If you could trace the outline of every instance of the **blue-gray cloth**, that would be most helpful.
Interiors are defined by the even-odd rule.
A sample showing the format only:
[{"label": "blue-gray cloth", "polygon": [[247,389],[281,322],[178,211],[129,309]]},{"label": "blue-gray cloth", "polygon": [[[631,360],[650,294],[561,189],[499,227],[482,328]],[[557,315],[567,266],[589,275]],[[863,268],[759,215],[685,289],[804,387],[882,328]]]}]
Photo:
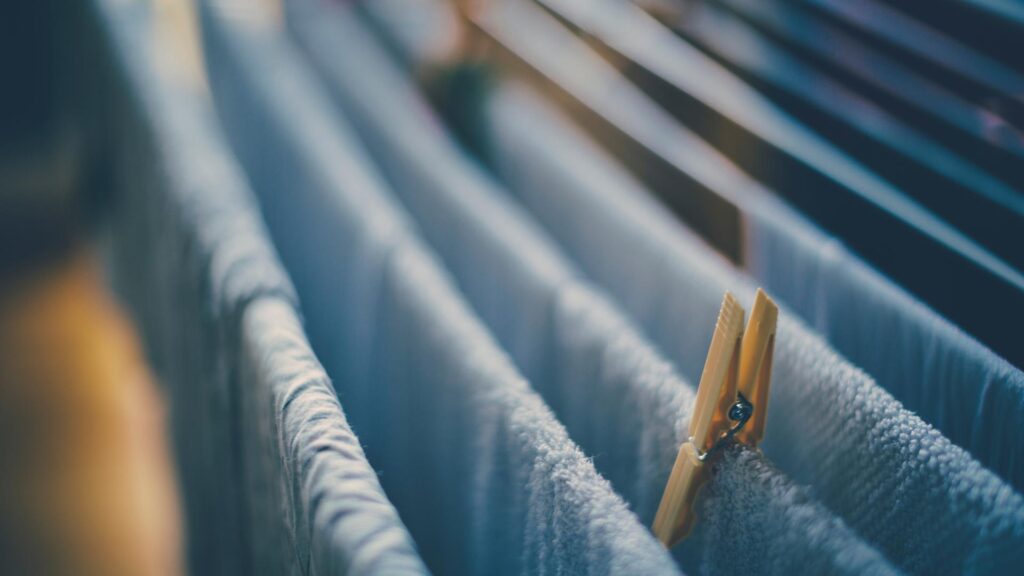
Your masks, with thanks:
[{"label": "blue-gray cloth", "polygon": [[874,378],[899,401],[1022,492],[1024,486],[1024,374],[999,356],[870,267],[832,238],[797,218],[784,206],[768,204],[760,211],[748,213],[745,222],[746,262],[749,273],[774,292],[842,354]]},{"label": "blue-gray cloth", "polygon": [[[744,258],[760,281],[783,301],[794,305],[812,325],[820,325],[851,360],[876,378],[899,399],[924,401],[907,406],[950,434],[953,441],[976,452],[978,458],[1020,489],[1024,488],[1024,445],[1018,441],[1024,430],[1024,376],[883,278],[784,203],[679,124],[572,35],[548,19],[534,19],[545,15],[520,10],[528,5],[516,1],[495,4],[494,20],[518,18],[535,30],[538,40],[516,44],[519,48],[556,56],[545,61],[577,94],[586,94],[589,104],[643,131],[646,145],[685,170],[697,181],[725,196],[742,211],[748,253]],[[943,359],[929,365],[935,351],[944,354]],[[875,346],[880,334],[886,334],[886,346]]]},{"label": "blue-gray cloth", "polygon": [[[893,399],[862,372],[845,361],[783,309],[776,346],[771,404],[764,452],[785,472],[814,487],[817,495],[859,533],[908,571],[931,573],[989,572],[1019,565],[1024,555],[1024,500],[1013,489]],[[626,172],[545,103],[521,88],[500,88],[485,108],[493,128],[492,155],[500,172],[520,200],[591,276],[611,293],[689,379],[700,375],[707,334],[715,322],[715,306],[725,289],[733,289],[746,300],[754,286],[713,253],[650,197]]]},{"label": "blue-gray cloth", "polygon": [[[694,399],[693,390],[636,332],[605,298],[588,286],[539,229],[436,127],[434,115],[349,9],[308,3],[293,6],[288,19],[300,43],[327,79],[399,197],[418,222],[423,235],[444,259],[466,296],[520,368],[604,474],[647,523],[651,522],[685,431]],[[738,570],[785,574],[803,570],[825,573],[895,572],[888,562],[758,455],[738,450],[728,453],[702,505],[699,533],[677,550],[685,566],[712,572]]]},{"label": "blue-gray cloth", "polygon": [[[381,481],[414,536],[429,566],[441,573],[506,574],[531,573],[678,573],[673,560],[599,475],[464,303],[387,195],[371,165],[348,135],[347,127],[320,94],[316,82],[275,31],[258,27],[211,3],[204,13],[204,31],[215,96],[230,134],[263,202],[272,234],[294,280],[310,325],[312,343],[327,365],[337,367],[334,382],[373,463],[381,472]],[[339,310],[359,312],[338,324]]]},{"label": "blue-gray cloth", "polygon": [[110,241],[113,277],[140,326],[150,358],[170,400],[172,431],[186,514],[190,573],[199,574],[422,574],[427,572],[393,506],[389,503],[344,416],[328,380],[311,353],[296,316],[294,289],[278,262],[251,192],[220,134],[217,121],[199,88],[183,84],[165,65],[155,28],[158,13],[146,3],[96,0],[91,4],[95,21],[81,24],[100,36],[92,39],[108,48],[115,84],[110,86],[112,116],[115,204]]},{"label": "blue-gray cloth", "polygon": [[[745,262],[750,272],[780,295],[838,350],[875,377],[895,397],[1020,490],[1024,490],[1024,444],[1018,440],[1024,435],[1024,374],[849,253],[839,243],[804,223],[794,224],[787,212],[770,208],[761,213],[750,213],[747,220]],[[991,221],[987,224],[1011,235],[1014,219],[1024,213],[1024,197],[937,145],[899,126],[898,122],[884,129],[870,122],[872,112],[846,119],[883,140],[920,149],[938,170],[962,177],[1011,219],[1002,224]],[[710,7],[687,21],[687,29],[741,61],[779,79],[804,78],[799,71],[808,67],[780,51],[766,52],[771,46],[735,20],[721,20],[726,27],[716,27],[723,14]],[[821,85],[821,104],[839,115],[856,103],[843,88]],[[715,26],[702,27],[702,19],[709,18]],[[925,196],[937,192],[930,189],[921,191]],[[884,334],[887,346],[877,345]],[[974,216],[988,212],[982,207]]]},{"label": "blue-gray cloth", "polygon": [[293,307],[278,299],[259,299],[248,306],[242,319],[239,380],[252,389],[240,397],[240,434],[251,441],[241,442],[244,469],[240,479],[244,481],[252,560],[247,573],[269,575],[287,573],[346,574],[423,574],[428,573],[408,533],[382,489],[376,473],[367,461],[359,441],[347,423],[329,378],[314,356]]},{"label": "blue-gray cloth", "polygon": [[[627,0],[537,0],[541,4],[597,37],[614,51],[638,63],[711,110],[730,118],[743,132],[768,145],[758,159],[737,163],[775,188],[770,192],[787,200],[835,234],[899,282],[1016,363],[1024,366],[1024,347],[1018,346],[1016,331],[999,316],[1024,317],[1024,273],[945,222],[836,149],[833,144],[795,122],[756,91],[694,47],[688,44]],[[534,29],[521,28],[514,34],[505,33],[505,21],[522,8],[532,9],[529,20],[551,18],[525,1],[512,0],[483,13],[486,26],[508,36],[514,45],[530,45],[525,50],[545,55],[550,47],[543,48]],[[818,173],[818,179],[800,179],[801,168],[786,169],[787,178],[776,178],[758,165],[782,161],[773,152],[782,152],[787,157]],[[768,8],[772,1],[738,0],[772,17],[784,7]],[[731,144],[729,138],[710,138],[716,147],[733,148],[734,156],[743,157],[735,143],[752,141],[741,136]],[[740,194],[733,208],[744,213],[753,209]],[[721,199],[737,191],[714,189],[714,196]],[[702,225],[706,219],[690,218],[694,226]],[[1024,148],[1014,141],[1015,154],[1024,152]],[[938,100],[934,92],[921,103]],[[572,74],[582,75],[575,61]]]}]

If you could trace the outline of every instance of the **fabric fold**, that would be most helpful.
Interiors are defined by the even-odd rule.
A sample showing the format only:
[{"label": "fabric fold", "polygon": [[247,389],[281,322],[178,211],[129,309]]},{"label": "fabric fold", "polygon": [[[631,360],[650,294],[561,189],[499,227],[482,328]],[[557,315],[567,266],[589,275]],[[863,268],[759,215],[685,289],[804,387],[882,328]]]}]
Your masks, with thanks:
[{"label": "fabric fold", "polygon": [[[817,496],[861,535],[884,551],[889,558],[908,571],[934,573],[980,572],[1013,566],[1020,560],[1024,533],[1024,500],[1012,488],[900,404],[869,377],[839,356],[784,309],[781,316],[775,355],[771,409],[764,451],[783,471],[813,487]],[[490,152],[498,171],[516,195],[590,277],[606,289],[678,367],[686,378],[699,378],[706,343],[693,335],[706,332],[714,325],[715,306],[724,290],[732,289],[749,301],[755,286],[674,219],[613,161],[557,112],[525,88],[500,86],[485,108],[492,135]]]},{"label": "fabric fold", "polygon": [[[693,389],[649,346],[602,295],[589,286],[537,226],[436,126],[433,114],[349,8],[320,8],[307,4],[294,4],[288,14],[294,34],[327,83],[425,238],[445,262],[464,295],[536,390],[542,395],[577,442],[646,523],[650,525],[686,428],[694,398]],[[686,568],[716,571],[722,568],[784,574],[810,566],[827,573],[895,572],[885,559],[758,455],[741,449],[728,453],[717,472],[723,484],[712,489],[702,505],[709,526],[679,549],[678,555]]]},{"label": "fabric fold", "polygon": [[[351,137],[344,120],[328,105],[314,79],[278,32],[234,17],[220,3],[210,3],[204,12],[204,37],[219,110],[267,212],[269,229],[295,282],[310,327],[311,341],[326,365],[335,367],[334,383],[384,487],[410,529],[429,567],[440,573],[508,574],[527,573],[679,573],[672,559],[598,473],[465,304],[431,254],[421,244]],[[353,327],[339,310],[353,311],[369,321]],[[260,138],[252,138],[252,126],[258,126]]]},{"label": "fabric fold", "polygon": [[[544,74],[558,78],[571,97],[612,118],[617,126],[628,126],[633,137],[674,170],[672,181],[689,189],[678,197],[679,202],[706,186],[741,211],[739,237],[744,239],[743,262],[763,284],[843,348],[837,350],[870,373],[899,399],[929,399],[907,407],[925,414],[925,419],[951,434],[956,443],[975,451],[976,456],[1020,489],[1024,479],[1024,447],[1017,440],[1024,426],[1024,412],[1016,411],[1012,417],[989,399],[987,387],[972,379],[980,375],[998,386],[997,397],[1017,407],[1024,401],[1024,375],[875,271],[774,194],[669,116],[582,42],[530,4],[518,1],[495,4],[487,22],[515,22],[514,30],[536,30],[534,41],[524,42],[514,34],[504,34],[504,40],[531,57],[554,55],[543,61]],[[929,357],[938,348],[954,370],[932,370],[934,365],[916,359]],[[873,346],[884,327],[889,346]],[[967,420],[978,410],[986,412],[984,420]],[[974,433],[997,432],[992,436],[974,437]],[[961,412],[956,408],[966,399],[968,408]],[[1010,326],[985,317],[1003,329]]]},{"label": "fabric fold", "polygon": [[223,139],[201,86],[186,83],[162,64],[168,46],[158,43],[161,12],[142,2],[93,0],[90,28],[110,53],[112,117],[115,202],[110,247],[113,282],[130,307],[143,332],[149,356],[169,396],[177,462],[185,499],[190,571],[197,574],[418,574],[427,573],[404,526],[383,492],[304,337],[295,310],[298,300],[269,240],[254,198]]}]

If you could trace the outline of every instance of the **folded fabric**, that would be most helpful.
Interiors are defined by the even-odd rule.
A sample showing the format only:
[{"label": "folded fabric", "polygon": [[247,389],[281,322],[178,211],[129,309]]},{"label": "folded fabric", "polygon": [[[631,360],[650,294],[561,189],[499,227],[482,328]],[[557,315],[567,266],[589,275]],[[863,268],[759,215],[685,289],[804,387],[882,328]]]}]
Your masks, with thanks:
[{"label": "folded fabric", "polygon": [[768,205],[758,213],[750,213],[745,226],[747,267],[751,275],[779,296],[837,350],[872,377],[904,405],[1013,486],[1018,491],[1024,491],[1024,391],[1024,373],[886,278],[818,229],[791,225],[793,219],[785,207]]},{"label": "folded fabric", "polygon": [[[564,80],[560,87],[573,99],[592,109],[607,123],[600,127],[627,130],[636,145],[649,151],[653,176],[671,174],[662,180],[693,186],[679,201],[704,188],[717,190],[743,209],[744,239],[771,232],[798,244],[811,240],[802,250],[811,255],[814,266],[824,266],[834,259],[839,275],[846,276],[852,294],[884,288],[883,293],[872,296],[869,306],[858,306],[856,314],[843,315],[842,322],[825,325],[829,335],[842,331],[844,337],[835,337],[838,346],[847,338],[874,344],[880,326],[891,326],[897,335],[886,347],[871,346],[871,353],[858,358],[858,347],[840,351],[851,355],[900,398],[921,398],[914,392],[930,390],[932,382],[921,374],[949,384],[934,387],[945,394],[930,394],[928,403],[910,406],[916,410],[941,408],[936,416],[925,415],[951,434],[957,443],[975,449],[978,457],[1016,485],[1022,485],[1018,438],[1021,389],[1019,372],[914,300],[886,279],[880,277],[797,214],[676,123],[589,51],[582,43],[538,14],[524,11],[527,6],[517,2],[494,4],[501,12],[476,23],[486,26],[513,22],[518,30],[533,30],[540,35],[531,42],[514,42],[512,33],[501,40],[532,59],[549,54],[539,71],[548,77]],[[792,281],[833,303],[828,309],[842,310],[859,301],[820,283],[820,278],[789,274],[785,260],[776,265],[756,253],[771,244],[750,242],[746,258],[768,288],[816,323],[818,300],[789,295],[786,289]],[[933,370],[926,364],[903,360],[930,356],[932,347],[942,348],[949,361],[959,367],[954,371]],[[954,406],[969,405],[987,417],[968,422]],[[961,380],[956,373],[981,374],[990,385],[973,386],[973,380]],[[721,216],[719,212],[701,204],[693,209]],[[999,441],[989,443],[983,434],[995,430]],[[783,276],[775,287],[772,270],[781,271]],[[785,231],[800,229],[789,238]],[[559,35],[556,39],[545,38],[548,33]],[[956,415],[945,417],[946,410]]]},{"label": "folded fabric", "polygon": [[[514,21],[519,29],[529,24],[534,29],[557,38],[516,44],[517,49],[558,56],[545,61],[544,73],[564,79],[573,97],[616,117],[615,122],[635,130],[631,137],[640,138],[663,159],[701,184],[728,196],[742,211],[743,237],[749,239],[747,259],[754,270],[767,275],[761,279],[774,294],[777,290],[784,301],[792,302],[816,324],[818,311],[810,306],[819,301],[803,297],[803,292],[791,296],[786,289],[792,281],[833,303],[829,309],[851,307],[858,301],[832,289],[814,276],[788,274],[786,258],[824,267],[832,260],[857,272],[843,274],[851,282],[850,293],[870,292],[880,286],[886,286],[885,292],[874,297],[871,306],[857,306],[857,314],[842,315],[842,323],[827,324],[829,334],[842,331],[846,338],[872,346],[873,353],[854,359],[898,393],[906,389],[928,391],[932,388],[927,378],[914,378],[912,374],[931,375],[948,384],[937,387],[948,395],[935,394],[932,406],[953,406],[962,398],[973,399],[980,411],[990,411],[984,424],[966,423],[962,416],[947,428],[957,434],[969,429],[973,437],[957,439],[966,446],[979,446],[979,454],[989,465],[1002,464],[1001,473],[1018,484],[1019,455],[1006,456],[1006,449],[996,456],[984,438],[973,439],[974,430],[989,430],[994,421],[1001,436],[996,447],[1020,446],[1015,440],[1020,429],[1014,408],[1004,411],[1001,404],[990,403],[988,388],[954,379],[955,375],[931,370],[911,359],[928,357],[936,341],[964,371],[990,375],[991,380],[1000,384],[1000,392],[993,395],[998,400],[1021,398],[1020,376],[992,353],[962,337],[959,330],[929,314],[923,306],[879,276],[800,216],[667,116],[571,35],[518,1],[493,5],[503,9],[482,23]],[[794,252],[774,251],[781,262],[763,258],[756,253],[772,243],[754,236],[773,236],[792,243]],[[891,326],[900,332],[884,346],[874,346],[881,326]],[[782,280],[767,273],[781,269]],[[944,425],[941,412],[935,420]],[[841,294],[833,302],[832,294]],[[1019,406],[1019,399],[1009,405]]]},{"label": "folded fabric", "polygon": [[[652,107],[620,80],[609,81],[606,67],[596,67],[594,55],[560,44],[565,78],[588,78],[590,82],[574,84],[576,98],[585,93],[609,96],[601,100],[588,100],[589,105],[631,114],[636,126],[644,127],[652,145],[685,167],[697,181],[722,190],[750,193],[750,197],[736,204],[745,210],[742,235],[746,240],[742,258],[749,272],[826,338],[831,345],[876,379],[899,400],[1018,489],[1024,491],[1024,446],[1016,440],[1024,433],[1024,374],[861,261],[794,211],[764,194],[754,194],[753,183],[728,163],[676,128],[664,114],[644,114]],[[382,0],[362,7],[398,46],[398,50],[413,66],[431,62],[440,40],[424,32],[413,39],[400,15],[408,10],[408,0]],[[438,1],[415,2],[418,12],[437,11],[430,21],[448,21],[452,6]],[[886,334],[887,346],[877,346],[879,334]],[[582,76],[568,73],[583,66],[588,72]]]},{"label": "folded fabric", "polygon": [[[730,160],[772,189],[772,193],[792,204],[890,277],[1012,361],[1024,365],[1014,329],[1000,319],[1002,315],[1024,316],[1024,274],[930,212],[784,113],[735,76],[626,0],[540,0],[541,4],[635,66],[626,66],[625,73],[645,87],[652,98],[711,145],[728,153]],[[503,20],[492,20],[493,25],[511,36],[514,43],[531,45],[527,50],[544,53],[529,29],[507,27]],[[689,210],[676,210],[690,224],[697,227],[705,219]],[[670,203],[682,196],[677,189],[653,188]],[[501,4],[532,7],[527,3],[514,1]]]},{"label": "folded fabric", "polygon": [[[896,398],[1019,489],[1024,489],[1024,448],[1018,440],[1024,432],[1024,374],[921,304],[873,270],[853,258],[839,245],[804,227],[789,225],[784,214],[765,217],[751,215],[747,232],[749,268],[825,336],[834,347],[877,378]],[[1024,208],[1024,197],[949,154],[936,144],[904,129],[867,104],[857,108],[858,101],[840,86],[832,86],[825,77],[817,77],[812,84],[823,90],[813,92],[819,104],[851,124],[900,146],[919,149],[935,170],[970,181],[971,193],[990,197],[992,211],[974,201],[968,213],[998,234],[1012,235]],[[710,45],[796,91],[813,70],[770,46],[752,28],[710,6],[685,22],[685,29]],[[876,325],[871,334],[849,329],[867,319]],[[884,334],[895,346],[879,346],[875,334]],[[920,193],[935,199],[940,191],[929,188]],[[963,213],[963,199],[947,205]],[[906,163],[895,159],[894,166],[906,172]]]},{"label": "folded fabric", "polygon": [[[941,573],[982,572],[1013,567],[1021,560],[1024,538],[1024,500],[1006,484],[898,403],[864,374],[850,365],[784,310],[781,316],[776,347],[769,427],[764,450],[783,471],[813,486],[818,497],[898,565],[912,572]],[[499,87],[486,108],[493,135],[491,154],[500,173],[520,200],[590,275],[608,290],[691,380],[699,375],[706,343],[692,333],[706,334],[714,324],[716,305],[725,289],[732,289],[748,300],[754,286],[681,226],[626,173],[548,105],[521,87]]]},{"label": "folded fabric", "polygon": [[330,381],[311,351],[293,308],[280,300],[260,299],[248,307],[242,321],[240,380],[252,386],[252,392],[241,395],[242,435],[255,441],[243,443],[248,516],[253,548],[252,573],[279,574],[288,572],[326,574],[423,574],[427,571],[410,537],[381,488],[376,472],[368,463],[359,442],[346,421]]},{"label": "folded fabric", "polygon": [[187,518],[190,572],[200,574],[426,574],[409,536],[376,479],[342,413],[328,381],[309,350],[295,314],[296,297],[270,243],[251,192],[218,131],[218,123],[199,86],[189,85],[165,65],[166,43],[165,15],[143,2],[96,0],[91,5],[96,22],[83,23],[99,45],[108,45],[115,83],[111,88],[116,200],[110,239],[113,277],[144,332],[149,355],[167,391]]},{"label": "folded fabric", "polygon": [[[203,28],[218,107],[268,213],[268,224],[297,287],[311,327],[311,341],[327,365],[341,368],[334,382],[386,490],[412,532],[429,566],[440,573],[506,574],[525,573],[678,573],[673,560],[600,476],[459,297],[430,254],[418,242],[350,137],[343,121],[321,96],[316,83],[277,32],[232,16],[221,4],[207,4]],[[359,311],[353,326],[335,323],[339,309]],[[259,126],[259,138],[253,138],[252,127]]]},{"label": "folded fabric", "polygon": [[[297,38],[326,77],[398,195],[419,224],[423,235],[444,259],[465,296],[530,381],[593,460],[647,524],[651,522],[685,431],[694,399],[692,387],[682,381],[602,296],[579,279],[578,274],[543,234],[435,125],[430,110],[349,8],[322,8],[308,4],[294,4],[288,18]],[[712,570],[747,570],[765,573],[788,573],[811,566],[828,574],[894,571],[878,553],[857,539],[845,526],[755,454],[730,451],[718,474],[724,481],[702,503],[707,526],[678,550],[684,566]]]}]

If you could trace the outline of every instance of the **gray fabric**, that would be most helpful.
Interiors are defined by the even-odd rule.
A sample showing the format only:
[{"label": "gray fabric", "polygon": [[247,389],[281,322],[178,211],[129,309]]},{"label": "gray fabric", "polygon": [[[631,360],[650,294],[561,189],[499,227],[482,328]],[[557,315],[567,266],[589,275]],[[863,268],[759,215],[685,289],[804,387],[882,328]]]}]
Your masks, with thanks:
[{"label": "gray fabric", "polygon": [[251,533],[252,574],[424,574],[428,571],[417,554],[411,538],[382,490],[376,473],[368,463],[358,439],[348,425],[330,381],[313,354],[293,307],[278,299],[261,299],[246,308],[241,327],[240,378],[251,391],[240,394],[241,434],[250,441],[242,442],[247,518]]},{"label": "gray fabric", "polygon": [[[718,174],[702,177],[722,194],[735,195],[734,203],[742,210],[746,243],[745,260],[753,274],[826,336],[834,347],[875,378],[897,398],[1016,487],[1024,491],[1024,443],[1018,442],[1024,432],[1024,374],[887,280],[776,198],[760,199],[765,191],[720,156],[688,145],[685,164],[696,173],[715,165]],[[634,34],[617,39],[654,58],[658,53],[644,34]],[[721,95],[722,103],[737,111],[755,107],[753,101],[745,102],[738,94],[750,95],[749,90],[736,90]],[[654,129],[663,142],[683,141],[670,130]],[[670,32],[656,26],[642,26],[643,18],[637,18],[637,25],[666,38]],[[640,117],[644,102],[628,101],[632,111]],[[574,10],[584,5],[574,0],[558,0],[560,6],[572,5]],[[677,73],[662,53],[663,72]],[[885,333],[889,346],[877,346],[878,334]],[[770,124],[772,115],[765,113],[753,117]],[[598,18],[612,30],[616,18]],[[632,10],[618,10],[617,16],[638,15]],[[579,15],[599,14],[599,9],[579,11]],[[1005,273],[1020,278],[1019,271],[1010,270]],[[616,92],[614,87],[604,86],[605,93]],[[621,8],[621,2],[606,3]],[[659,127],[657,119],[648,124]]]},{"label": "gray fabric", "polygon": [[[865,268],[864,263],[844,250],[807,221],[673,119],[577,39],[519,1],[494,4],[494,21],[515,20],[516,28],[536,30],[537,42],[517,42],[516,49],[566,57],[547,60],[545,74],[554,74],[566,82],[563,87],[602,114],[631,127],[643,145],[743,210],[748,239],[772,227],[784,239],[787,230],[794,230],[790,242],[797,240],[816,258],[806,261],[809,267],[830,268],[829,260],[836,259],[837,278],[842,277],[842,268],[859,268],[846,279],[852,297],[830,297],[846,290],[833,290],[815,278],[787,273],[788,261],[775,262],[755,254],[761,247],[747,246],[753,270],[768,289],[816,325],[820,299],[829,297],[830,309],[840,310],[867,297],[877,284],[885,287],[882,293],[870,298],[878,307],[863,306],[840,322],[828,321],[828,333],[851,359],[864,367],[898,398],[912,401],[927,393],[929,401],[908,406],[949,433],[953,442],[976,451],[976,456],[1019,489],[1024,485],[1021,464],[1024,445],[1016,441],[1024,431],[1024,413],[1016,409],[1024,395],[1020,373],[948,322],[922,306],[888,280]],[[928,365],[904,358],[930,358],[932,348],[943,351],[945,361],[958,367],[954,370],[930,370]],[[882,326],[891,327],[901,334],[887,347],[872,346]],[[816,299],[802,298],[805,292],[787,293],[794,281],[802,287],[815,287]],[[972,409],[958,410],[959,405],[974,407],[986,417],[974,421]],[[863,344],[849,347],[838,331]],[[379,19],[387,14],[371,5],[365,7]],[[779,258],[796,258],[796,254],[778,250]],[[414,59],[424,56],[418,52],[409,56]]]},{"label": "gray fabric", "polygon": [[[411,530],[429,566],[440,573],[506,574],[529,573],[678,573],[674,562],[576,447],[556,419],[461,300],[433,257],[424,249],[349,136],[345,123],[322,98],[316,82],[275,31],[257,27],[210,4],[204,14],[204,33],[218,107],[266,210],[269,227],[296,284],[311,330],[311,342],[328,367],[336,367],[335,384],[387,492]],[[373,320],[349,325],[338,309]]]},{"label": "gray fabric", "polygon": [[835,348],[882,384],[894,397],[1020,491],[1024,489],[1024,400],[1024,374],[846,250],[841,244],[809,226],[793,225],[793,219],[786,209],[770,205],[746,218],[747,267],[752,275],[780,297]]},{"label": "gray fabric", "polygon": [[409,536],[381,488],[303,336],[295,313],[296,297],[270,243],[251,192],[218,131],[218,123],[197,87],[185,85],[166,69],[154,41],[156,14],[143,2],[96,0],[92,4],[101,37],[94,40],[109,45],[118,85],[112,86],[116,172],[114,182],[117,200],[110,243],[114,279],[140,324],[150,357],[169,398],[176,454],[186,511],[190,572],[197,574],[419,574],[426,573]]},{"label": "gray fabric", "polygon": [[[1024,445],[1018,441],[1024,432],[1024,374],[954,326],[813,227],[794,222],[788,211],[769,208],[747,214],[745,266],[827,339],[831,345],[877,379],[897,399],[1020,490],[1024,489]],[[922,151],[919,161],[961,179],[980,195],[988,196],[1008,213],[1024,214],[1024,197],[892,118],[876,117],[869,106],[843,120],[898,148]],[[822,81],[823,76],[803,77],[811,68],[761,39],[736,19],[720,20],[725,14],[710,6],[686,21],[686,28],[714,47],[778,80]],[[821,104],[839,115],[862,102],[842,87],[817,86]],[[1005,226],[990,220],[988,227],[1004,228],[1008,235],[1013,227],[1011,219]],[[943,194],[939,190],[922,190],[922,195]],[[879,334],[891,345],[877,346]],[[703,19],[710,19],[714,26],[702,27]]]},{"label": "gray fabric", "polygon": [[[938,573],[985,572],[1019,566],[1024,552],[1024,502],[1019,494],[910,412],[783,310],[777,341],[768,432],[764,446],[766,454],[794,479],[811,484],[817,496],[898,565],[913,572]],[[500,172],[523,203],[588,274],[609,291],[689,379],[698,378],[707,344],[699,335],[710,332],[722,291],[732,289],[749,301],[753,283],[730,268],[648,196],[634,180],[554,111],[521,88],[501,88],[486,108],[493,135],[493,156]]]},{"label": "gray fabric", "polygon": [[[785,197],[899,282],[1016,363],[1024,365],[1015,332],[1000,316],[1024,317],[1024,274],[858,166],[821,139],[791,122],[758,93],[625,0],[582,2],[575,0],[539,0],[542,4],[591,34],[601,37],[602,43],[641,65],[702,104],[711,125],[699,121],[693,126],[719,149],[730,151],[730,159],[772,187],[775,194]],[[496,5],[494,27],[522,49],[545,58],[552,48],[542,46],[531,22],[509,35],[507,22],[515,19],[506,7],[532,9],[531,20],[548,17],[526,2],[504,2]],[[785,24],[796,15],[780,16],[785,6],[767,0],[751,2],[733,1]],[[712,124],[719,113],[732,119],[745,135],[722,138]],[[919,104],[938,102],[939,94],[928,90],[915,96]],[[788,28],[789,35],[805,39],[814,34],[801,35],[805,27],[813,27],[809,21]],[[768,146],[751,158],[738,151],[748,145],[758,148],[758,141]],[[686,197],[661,188],[657,190],[670,201]],[[702,226],[708,219],[689,218],[693,227]],[[578,61],[572,64],[574,78],[582,77]],[[818,43],[818,51],[829,52],[830,44]],[[716,189],[714,195],[720,202],[727,193]],[[885,84],[899,83],[902,77],[890,77]],[[782,170],[787,158],[797,163]],[[847,59],[847,63],[860,64],[860,57]],[[833,54],[846,55],[845,50],[832,50]],[[1018,257],[1018,250],[1010,250],[1008,255]],[[742,212],[752,208],[740,202]],[[901,93],[914,92],[908,85]],[[948,138],[947,144],[964,138]]]},{"label": "gray fabric", "polygon": [[[448,265],[464,294],[522,371],[617,490],[626,497],[646,525],[651,523],[687,424],[694,399],[693,389],[661,359],[604,297],[589,287],[537,227],[436,127],[430,111],[349,9],[294,3],[288,19],[298,39],[322,71],[401,200],[418,222],[422,233]],[[892,572],[888,562],[757,455],[738,450],[728,454],[701,508],[708,524],[677,550],[685,566],[709,572],[736,570],[789,574],[798,568],[829,573]]]},{"label": "gray fabric", "polygon": [[[684,439],[694,400],[694,390],[634,331],[618,312],[582,287],[561,290],[556,308],[554,347],[550,353],[559,359],[548,398],[576,440],[594,457],[595,465],[635,507],[650,525],[677,450]],[[879,552],[863,542],[844,523],[758,453],[738,448],[726,452],[715,468],[714,477],[702,493],[695,534],[676,550],[684,565],[707,574],[750,572],[786,574],[893,573],[899,572]]]}]

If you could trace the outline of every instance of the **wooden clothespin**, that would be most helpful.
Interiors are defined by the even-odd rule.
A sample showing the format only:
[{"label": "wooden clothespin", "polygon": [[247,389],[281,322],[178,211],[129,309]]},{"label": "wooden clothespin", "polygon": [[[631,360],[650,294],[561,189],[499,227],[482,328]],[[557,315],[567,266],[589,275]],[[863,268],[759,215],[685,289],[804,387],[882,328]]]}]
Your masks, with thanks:
[{"label": "wooden clothespin", "polygon": [[698,491],[707,480],[709,458],[733,438],[754,448],[764,436],[778,308],[764,292],[758,289],[749,323],[744,332],[744,309],[728,291],[722,304],[700,382],[689,429],[689,438],[680,448],[653,524],[653,532],[666,548],[670,548],[689,535],[695,522],[695,505]]}]

